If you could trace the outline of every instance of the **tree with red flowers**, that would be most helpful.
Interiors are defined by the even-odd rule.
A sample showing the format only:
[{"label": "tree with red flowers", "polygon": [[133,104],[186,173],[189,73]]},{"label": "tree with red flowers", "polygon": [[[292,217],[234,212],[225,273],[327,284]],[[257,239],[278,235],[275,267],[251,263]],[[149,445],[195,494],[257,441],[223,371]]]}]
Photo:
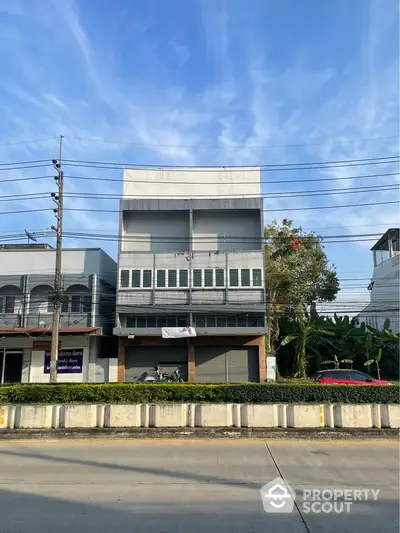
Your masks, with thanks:
[{"label": "tree with red flowers", "polygon": [[322,239],[313,233],[304,232],[301,228],[294,227],[292,220],[285,218],[280,222],[274,221],[265,228],[265,277],[268,323],[267,354],[275,356],[280,338],[280,320],[288,316],[292,316],[301,312],[303,316],[313,311],[318,302],[334,301],[339,289],[339,283],[334,265],[330,265],[322,244]]}]

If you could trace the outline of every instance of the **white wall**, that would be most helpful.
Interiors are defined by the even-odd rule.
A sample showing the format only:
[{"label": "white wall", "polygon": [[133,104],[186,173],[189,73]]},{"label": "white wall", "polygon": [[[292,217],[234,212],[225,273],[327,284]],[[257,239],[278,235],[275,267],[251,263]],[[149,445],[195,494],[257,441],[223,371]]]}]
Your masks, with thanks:
[{"label": "white wall", "polygon": [[123,236],[127,238],[121,242],[122,251],[150,251],[152,252],[185,251],[189,250],[189,213],[185,211],[165,212],[151,211],[124,212],[123,225]]},{"label": "white wall", "polygon": [[[80,336],[62,339],[61,348],[67,350],[81,348],[83,349],[83,364],[82,373],[76,374],[58,374],[57,381],[60,382],[83,382],[88,381],[89,375],[89,361],[90,351],[89,346],[90,338]],[[34,383],[48,383],[50,380],[50,375],[44,373],[44,369],[45,351],[35,351],[32,352],[29,382]]]},{"label": "white wall", "polygon": [[261,248],[261,231],[260,212],[234,212],[221,210],[221,212],[193,211],[193,250],[217,250],[221,251],[230,250],[252,250]]},{"label": "white wall", "polygon": [[210,167],[198,169],[142,169],[124,169],[123,197],[147,198],[151,197],[158,198],[162,197],[167,198],[191,198],[200,197],[205,198],[219,196],[227,198],[242,195],[260,197],[260,167],[227,168],[223,169]]},{"label": "white wall", "polygon": [[[0,248],[0,275],[6,275],[35,274],[54,274],[55,264],[55,250],[40,250],[36,249],[24,250],[12,250]],[[71,274],[84,273],[89,274],[96,273],[100,273],[101,267],[101,249],[64,249],[62,253],[62,268],[63,274]],[[115,261],[107,261],[103,257],[103,265],[110,270],[112,263],[116,267]]]},{"label": "white wall", "polygon": [[370,303],[359,315],[360,322],[364,321],[373,327],[382,329],[386,318],[389,318],[391,323],[390,328],[396,332],[400,331],[400,316],[399,312],[400,286],[400,254],[397,254],[378,265],[374,268],[372,280],[374,283],[370,295]]}]

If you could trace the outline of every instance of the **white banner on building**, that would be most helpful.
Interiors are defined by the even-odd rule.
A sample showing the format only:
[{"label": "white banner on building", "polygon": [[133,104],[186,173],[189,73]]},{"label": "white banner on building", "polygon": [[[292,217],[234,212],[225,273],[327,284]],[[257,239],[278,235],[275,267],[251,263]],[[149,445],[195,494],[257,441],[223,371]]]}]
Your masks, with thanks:
[{"label": "white banner on building", "polygon": [[195,337],[197,336],[195,328],[190,326],[188,326],[183,328],[179,327],[168,327],[162,328],[162,338],[178,338],[191,337]]}]

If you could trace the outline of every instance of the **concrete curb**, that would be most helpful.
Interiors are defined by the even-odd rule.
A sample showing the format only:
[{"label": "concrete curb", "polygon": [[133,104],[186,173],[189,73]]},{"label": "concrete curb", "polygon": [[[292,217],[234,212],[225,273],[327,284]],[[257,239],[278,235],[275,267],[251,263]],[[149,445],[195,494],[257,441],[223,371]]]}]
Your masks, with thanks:
[{"label": "concrete curb", "polygon": [[38,440],[46,439],[50,440],[61,439],[69,440],[102,439],[185,439],[189,440],[198,439],[217,439],[234,440],[241,439],[280,440],[285,439],[289,441],[298,440],[333,440],[399,440],[399,429],[332,429],[328,428],[318,429],[273,428],[269,429],[261,428],[229,428],[223,427],[213,428],[131,428],[79,428],[68,430],[60,428],[56,429],[22,429],[4,430],[0,432],[0,441],[19,440]]}]

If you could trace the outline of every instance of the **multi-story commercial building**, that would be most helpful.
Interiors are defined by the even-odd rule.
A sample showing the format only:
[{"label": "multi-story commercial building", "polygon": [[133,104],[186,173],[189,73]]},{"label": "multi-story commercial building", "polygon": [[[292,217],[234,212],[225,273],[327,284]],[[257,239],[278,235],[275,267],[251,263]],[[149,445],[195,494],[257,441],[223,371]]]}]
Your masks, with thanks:
[{"label": "multi-story commercial building", "polygon": [[[9,244],[0,246],[0,382],[49,382],[49,373],[53,303],[52,295],[54,284],[55,249],[45,244]],[[116,360],[112,348],[112,329],[115,313],[116,262],[101,249],[63,249],[62,255],[63,287],[65,291],[62,306],[58,376],[58,382],[108,381],[116,379]],[[112,355],[115,359],[108,359]]]},{"label": "multi-story commercial building", "polygon": [[[123,197],[120,204],[120,246],[118,258],[118,281],[115,334],[119,336],[119,381],[133,381],[157,363],[167,370],[180,364],[187,379],[196,382],[265,381],[265,313],[263,223],[263,203],[260,194],[260,168],[247,168],[217,168],[137,170],[125,170],[124,175]],[[178,331],[190,325],[196,332],[196,337],[167,339],[161,337],[163,328],[174,328]]]},{"label": "multi-story commercial building", "polygon": [[375,328],[382,329],[386,319],[390,318],[390,328],[395,332],[400,332],[400,316],[399,312],[400,296],[400,245],[399,240],[400,228],[393,228],[387,230],[384,234],[372,248],[374,267],[372,279],[368,287],[370,291],[370,302],[357,317],[359,322],[363,321]]}]

